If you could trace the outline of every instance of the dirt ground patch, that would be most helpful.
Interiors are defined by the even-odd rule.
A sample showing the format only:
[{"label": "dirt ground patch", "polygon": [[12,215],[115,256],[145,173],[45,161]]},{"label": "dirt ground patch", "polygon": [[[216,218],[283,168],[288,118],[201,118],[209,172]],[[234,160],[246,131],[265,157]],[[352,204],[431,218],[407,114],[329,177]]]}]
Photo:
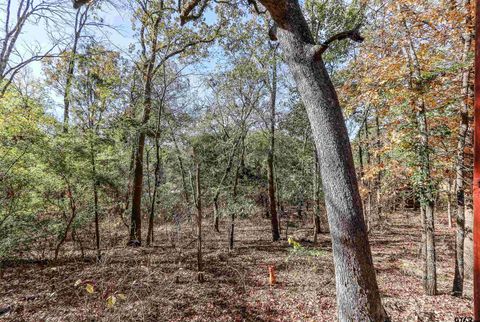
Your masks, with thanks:
[{"label": "dirt ground patch", "polygon": [[[306,224],[296,223],[296,227],[289,227],[289,235],[302,243],[303,248],[294,252],[282,235],[282,242],[271,243],[268,219],[242,220],[237,223],[235,250],[228,253],[226,224],[220,234],[213,233],[209,227],[205,229],[205,283],[199,284],[196,279],[196,262],[194,237],[188,224],[183,225],[177,235],[175,227],[160,226],[156,232],[157,240],[153,247],[127,248],[121,245],[126,241],[119,237],[126,233],[123,228],[112,232],[104,243],[112,247],[105,250],[102,261],[97,263],[89,251],[83,260],[78,252],[70,252],[57,262],[25,260],[3,264],[0,292],[0,320],[11,321],[269,321],[336,321],[335,285],[331,246],[328,234],[322,234],[317,245],[311,243],[312,231]],[[466,297],[458,298],[450,296],[454,270],[454,231],[448,228],[442,215],[436,224],[438,290],[442,294],[432,297],[423,295],[421,280],[421,262],[418,258],[420,233],[417,214],[397,213],[388,216],[388,220],[371,231],[370,239],[377,276],[384,304],[393,321],[454,321],[455,317],[472,316],[471,282],[466,283]],[[268,265],[276,265],[278,284],[272,287],[268,285]],[[86,290],[86,284],[93,285],[93,294]],[[112,305],[112,295],[116,300]]]}]

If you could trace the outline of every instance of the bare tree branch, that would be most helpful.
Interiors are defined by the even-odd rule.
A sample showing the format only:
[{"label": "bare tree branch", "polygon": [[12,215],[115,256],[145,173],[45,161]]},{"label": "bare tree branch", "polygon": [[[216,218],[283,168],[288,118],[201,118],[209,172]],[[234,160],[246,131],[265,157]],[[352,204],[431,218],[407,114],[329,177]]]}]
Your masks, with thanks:
[{"label": "bare tree branch", "polygon": [[[15,76],[22,69],[32,62],[38,61],[47,57],[52,57],[52,50],[58,46],[54,43],[51,48],[45,51],[39,44],[35,47],[35,43],[30,42],[26,44],[22,48],[18,48],[19,39],[28,20],[36,25],[42,20],[47,27],[51,23],[55,24],[63,20],[67,16],[66,7],[62,0],[20,0],[16,2],[11,0],[7,0],[6,6],[0,8],[0,17],[3,13],[5,16],[4,24],[0,30],[0,97],[3,96],[7,89],[11,84]],[[14,7],[13,3],[18,3]]]},{"label": "bare tree branch", "polygon": [[333,42],[343,40],[347,38],[360,43],[364,41],[364,37],[360,33],[361,23],[354,28],[350,30],[344,31],[334,35],[321,44],[313,46],[311,50],[311,55],[315,60],[319,60],[324,52],[326,51]]},{"label": "bare tree branch", "polygon": [[[185,4],[183,8],[180,15],[181,25],[183,25],[190,21],[200,18],[207,7],[209,2],[209,0],[192,0]],[[194,13],[195,8],[199,7],[197,8],[199,8],[197,13]]]},{"label": "bare tree branch", "polygon": [[264,10],[260,10],[257,2],[255,1],[257,0],[247,0],[248,2],[248,4],[252,5],[256,13],[260,15],[264,14],[268,11]]}]

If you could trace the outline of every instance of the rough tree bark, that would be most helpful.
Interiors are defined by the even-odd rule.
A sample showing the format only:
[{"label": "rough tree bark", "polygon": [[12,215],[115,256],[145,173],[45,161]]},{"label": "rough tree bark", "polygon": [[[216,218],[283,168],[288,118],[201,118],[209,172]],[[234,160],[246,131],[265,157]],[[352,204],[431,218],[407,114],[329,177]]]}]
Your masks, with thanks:
[{"label": "rough tree bark", "polygon": [[320,46],[316,46],[303,14],[298,0],[259,0],[267,9],[278,26],[278,39],[284,51],[286,59],[297,85],[298,90],[305,105],[311,126],[320,161],[320,169],[324,190],[328,217],[331,234],[336,274],[336,285],[339,321],[387,321],[388,317],[381,303],[361,203],[350,144],[343,114],[334,88],[319,52]]},{"label": "rough tree bark", "polygon": [[314,178],[314,186],[313,184],[314,192],[314,207],[313,211],[314,221],[314,243],[317,243],[318,236],[321,232],[320,209],[320,189],[321,183],[319,174],[320,168],[317,151],[314,148],[314,154],[315,162],[313,178]]},{"label": "rough tree bark", "polygon": [[[454,296],[462,296],[463,292],[464,270],[464,252],[465,230],[465,189],[464,185],[465,177],[465,155],[466,137],[468,133],[469,123],[469,84],[471,71],[471,67],[467,66],[462,71],[462,86],[461,93],[462,101],[459,107],[460,124],[459,125],[457,149],[456,168],[456,229],[455,252],[455,273],[452,292]],[[472,31],[470,27],[472,19],[470,12],[470,0],[465,0],[464,5],[467,12],[465,20],[465,25],[467,29],[463,37],[462,63],[467,64],[471,50],[472,40]]]}]

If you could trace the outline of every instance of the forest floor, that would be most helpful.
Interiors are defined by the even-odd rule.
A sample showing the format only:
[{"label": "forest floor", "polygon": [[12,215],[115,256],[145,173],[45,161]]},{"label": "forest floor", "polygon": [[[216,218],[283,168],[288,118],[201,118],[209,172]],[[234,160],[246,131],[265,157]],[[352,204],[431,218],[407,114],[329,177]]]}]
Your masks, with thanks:
[{"label": "forest floor", "polygon": [[[10,263],[2,269],[0,284],[0,320],[17,321],[265,321],[336,321],[335,284],[331,244],[328,234],[322,234],[317,245],[311,244],[312,230],[305,224],[289,228],[289,234],[304,246],[295,252],[288,244],[282,231],[282,241],[274,243],[270,241],[269,221],[265,219],[239,220],[236,227],[236,240],[234,252],[227,251],[226,224],[220,234],[212,232],[210,227],[205,227],[205,283],[197,283],[195,241],[190,225],[184,225],[180,234],[173,233],[174,227],[161,226],[156,232],[157,240],[154,247],[124,248],[126,227],[112,225],[109,237],[104,237],[105,250],[102,261],[97,264],[92,254],[82,260],[78,253],[62,253],[62,258],[56,263],[45,261],[25,261]],[[457,298],[450,295],[454,269],[453,230],[448,228],[443,216],[436,224],[438,296],[425,296],[421,285],[422,266],[418,256],[420,233],[418,215],[411,213],[397,213],[388,216],[388,220],[371,232],[370,239],[377,276],[384,305],[393,321],[454,321],[455,317],[472,316],[471,297]],[[276,265],[277,285],[269,286],[267,265]],[[467,281],[466,294],[471,294],[471,283]]]}]

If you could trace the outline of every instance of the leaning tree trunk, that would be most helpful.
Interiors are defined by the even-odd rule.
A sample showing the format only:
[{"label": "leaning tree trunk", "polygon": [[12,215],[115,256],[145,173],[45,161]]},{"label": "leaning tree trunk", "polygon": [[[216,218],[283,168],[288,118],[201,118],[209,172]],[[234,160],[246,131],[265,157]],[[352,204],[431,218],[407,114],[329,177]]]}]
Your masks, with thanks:
[{"label": "leaning tree trunk", "polygon": [[[463,292],[464,270],[464,253],[465,231],[465,186],[464,188],[465,173],[464,169],[465,165],[465,155],[466,137],[468,132],[469,122],[469,106],[468,102],[469,94],[470,66],[466,66],[462,72],[462,87],[461,94],[462,100],[459,111],[460,120],[458,136],[456,168],[456,228],[455,255],[455,273],[452,292],[456,296],[462,296]],[[471,29],[464,34],[463,38],[464,44],[462,54],[462,63],[467,64],[471,50],[472,36]],[[468,29],[471,22],[471,18],[469,13],[466,14],[466,25]],[[469,11],[470,0],[466,0],[465,5]]]},{"label": "leaning tree trunk", "polygon": [[298,90],[305,105],[311,126],[320,161],[320,169],[325,196],[327,211],[331,233],[336,277],[336,289],[338,309],[338,317],[340,321],[384,321],[388,319],[381,302],[365,223],[348,133],[336,93],[321,56],[312,54],[314,41],[302,12],[298,0],[259,0],[266,7],[279,27],[278,38],[283,48],[286,59],[297,85]]}]

